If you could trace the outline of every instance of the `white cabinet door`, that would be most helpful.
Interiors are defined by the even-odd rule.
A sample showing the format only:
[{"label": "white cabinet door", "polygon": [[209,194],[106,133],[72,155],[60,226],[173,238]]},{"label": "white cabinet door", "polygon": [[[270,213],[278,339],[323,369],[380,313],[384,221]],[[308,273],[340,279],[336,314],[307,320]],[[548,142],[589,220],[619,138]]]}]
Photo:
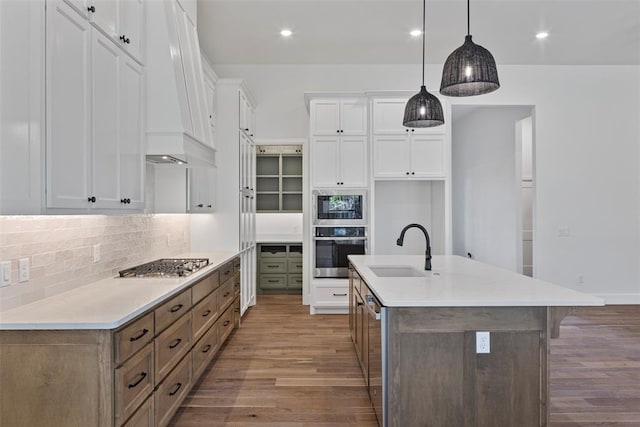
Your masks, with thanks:
[{"label": "white cabinet door", "polygon": [[118,39],[119,35],[119,9],[120,5],[127,2],[127,0],[90,0],[93,13],[90,13],[90,18],[94,25],[101,29],[105,34],[114,39]]},{"label": "white cabinet door", "polygon": [[90,11],[89,12],[90,2],[87,0],[64,0],[65,2],[71,6],[79,13],[84,17],[87,18],[89,17]]},{"label": "white cabinet door", "polygon": [[374,136],[373,141],[373,155],[374,159],[373,164],[374,169],[373,174],[375,178],[395,178],[406,177],[410,175],[410,164],[409,160],[410,154],[410,144],[408,135],[397,134],[395,135]]},{"label": "white cabinet door", "polygon": [[214,201],[216,179],[215,168],[189,168],[188,172],[189,188],[189,196],[188,211],[192,213],[213,212],[215,208]]},{"label": "white cabinet door", "polygon": [[444,135],[412,135],[411,142],[411,169],[412,177],[436,178],[445,177],[446,172],[445,165],[445,139]]},{"label": "white cabinet door", "polygon": [[339,134],[340,126],[340,101],[337,99],[317,99],[311,101],[310,112],[311,134],[319,136],[335,136]]},{"label": "white cabinet door", "polygon": [[213,82],[209,79],[205,77],[204,85],[205,91],[205,96],[209,121],[210,126],[215,126],[215,86]]},{"label": "white cabinet door", "polygon": [[127,209],[144,209],[144,184],[145,168],[144,119],[143,110],[144,72],[141,66],[127,56],[123,54],[120,69],[120,93],[119,148],[120,169],[119,173],[120,193],[120,200],[126,200],[121,207]]},{"label": "white cabinet door", "polygon": [[144,5],[143,0],[120,0],[120,25],[118,39],[123,36],[125,40],[122,44],[125,50],[135,58],[139,63],[144,63],[144,42],[143,38],[145,33]]},{"label": "white cabinet door", "polygon": [[366,135],[367,131],[367,108],[366,99],[360,98],[356,98],[352,99],[342,99],[340,102],[340,127],[339,127],[341,136],[354,135]]},{"label": "white cabinet door", "polygon": [[367,140],[366,136],[345,136],[340,138],[339,171],[339,181],[341,187],[366,187],[368,183],[367,174]]},{"label": "white cabinet door", "polygon": [[47,156],[47,206],[53,208],[82,208],[90,206],[88,190],[90,161],[88,142],[90,138],[89,129],[89,52],[91,39],[88,22],[62,1],[52,1],[47,4],[47,65],[47,98],[46,102],[47,126],[46,150]]},{"label": "white cabinet door", "polygon": [[311,151],[312,173],[312,187],[335,187],[339,186],[339,148],[340,138],[336,136],[328,137],[317,137],[312,139]]},{"label": "white cabinet door", "polygon": [[404,110],[406,105],[407,99],[385,98],[374,99],[373,104],[372,126],[374,135],[397,134],[405,132],[406,128],[402,124],[404,116]]},{"label": "white cabinet door", "polygon": [[119,89],[120,63],[122,52],[111,40],[98,31],[92,30],[91,68],[93,71],[91,81],[91,126],[91,139],[86,141],[87,145],[92,144],[91,180],[89,184],[90,192],[97,200],[91,205],[98,208],[118,208],[120,204],[118,178],[118,173],[120,166],[118,121],[120,108],[119,99]]}]

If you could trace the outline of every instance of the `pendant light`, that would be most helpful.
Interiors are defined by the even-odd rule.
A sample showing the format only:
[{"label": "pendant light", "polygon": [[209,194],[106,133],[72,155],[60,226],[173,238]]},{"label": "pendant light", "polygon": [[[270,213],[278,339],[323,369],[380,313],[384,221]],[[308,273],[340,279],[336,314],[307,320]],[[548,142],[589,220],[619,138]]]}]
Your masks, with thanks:
[{"label": "pendant light", "polygon": [[470,19],[469,0],[467,0],[467,33],[464,43],[450,54],[446,61],[443,69],[440,93],[444,95],[457,97],[481,95],[495,91],[500,87],[495,60],[490,52],[482,46],[473,43],[470,31]]},{"label": "pendant light", "polygon": [[413,128],[421,128],[438,126],[444,124],[444,116],[442,106],[437,97],[427,91],[424,83],[425,69],[425,47],[426,5],[426,0],[423,0],[423,19],[422,42],[422,84],[419,93],[410,98],[407,103],[405,109],[403,122],[403,126]]}]

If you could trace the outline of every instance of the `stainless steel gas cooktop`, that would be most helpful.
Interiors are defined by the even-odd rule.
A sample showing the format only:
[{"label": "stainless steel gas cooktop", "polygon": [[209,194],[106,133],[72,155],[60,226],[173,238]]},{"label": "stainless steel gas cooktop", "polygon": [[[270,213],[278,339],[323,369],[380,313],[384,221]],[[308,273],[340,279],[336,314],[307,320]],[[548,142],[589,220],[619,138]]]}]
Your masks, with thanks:
[{"label": "stainless steel gas cooktop", "polygon": [[123,278],[142,277],[172,278],[173,277],[186,277],[209,264],[209,259],[205,258],[180,258],[174,259],[168,258],[166,259],[160,259],[127,269],[120,271],[119,276]]}]

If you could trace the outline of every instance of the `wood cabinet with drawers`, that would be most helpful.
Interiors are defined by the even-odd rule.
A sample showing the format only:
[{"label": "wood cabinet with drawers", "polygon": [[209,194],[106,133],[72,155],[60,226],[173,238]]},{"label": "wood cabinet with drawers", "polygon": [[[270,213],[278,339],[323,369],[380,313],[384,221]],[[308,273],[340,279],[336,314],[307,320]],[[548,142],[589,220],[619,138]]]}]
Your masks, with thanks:
[{"label": "wood cabinet with drawers", "polygon": [[258,252],[258,288],[260,293],[299,293],[302,289],[303,259],[302,254],[302,243],[291,244],[283,243],[264,243],[259,245]]},{"label": "wood cabinet with drawers", "polygon": [[180,404],[225,341],[240,323],[240,297],[239,278],[241,265],[238,258],[228,262],[187,288],[161,302],[115,330],[0,330],[0,381],[3,391],[0,395],[0,426],[42,425],[44,419],[50,426],[145,427],[168,425]]}]

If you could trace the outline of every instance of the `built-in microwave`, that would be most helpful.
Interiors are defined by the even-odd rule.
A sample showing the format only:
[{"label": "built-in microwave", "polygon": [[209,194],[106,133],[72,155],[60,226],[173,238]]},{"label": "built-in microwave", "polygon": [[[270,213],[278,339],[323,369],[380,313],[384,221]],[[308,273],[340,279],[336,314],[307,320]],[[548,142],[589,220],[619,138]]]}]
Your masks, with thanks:
[{"label": "built-in microwave", "polygon": [[313,196],[313,225],[367,225],[367,192],[364,190],[353,191],[345,190],[314,190],[312,194]]}]

